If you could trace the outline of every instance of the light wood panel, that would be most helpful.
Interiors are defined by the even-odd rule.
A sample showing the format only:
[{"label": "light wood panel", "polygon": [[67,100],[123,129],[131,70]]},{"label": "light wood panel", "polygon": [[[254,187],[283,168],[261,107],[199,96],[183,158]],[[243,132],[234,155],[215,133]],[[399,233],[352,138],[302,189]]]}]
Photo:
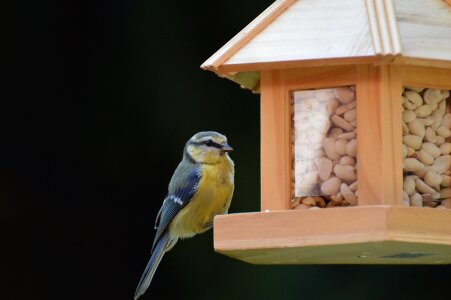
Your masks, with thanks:
[{"label": "light wood panel", "polygon": [[451,59],[451,22],[451,7],[441,0],[393,0],[398,21],[398,25],[400,33],[403,51],[403,56],[408,57],[450,61]]},{"label": "light wood panel", "polygon": [[450,60],[428,59],[411,57],[399,56],[394,59],[393,63],[399,65],[409,65],[416,66],[429,67],[442,68],[446,68],[451,69],[451,62]]},{"label": "light wood panel", "polygon": [[383,171],[381,162],[383,162],[382,147],[381,100],[380,102],[381,93],[380,86],[381,82],[380,75],[380,68],[371,67],[368,65],[357,66],[357,82],[356,86],[357,112],[357,123],[358,161],[357,159],[359,192],[358,205],[372,205],[384,203],[383,188]]},{"label": "light wood panel", "polygon": [[401,80],[403,85],[407,85],[434,88],[451,89],[451,70],[447,69],[427,67],[411,66],[409,65],[398,68],[400,75]]},{"label": "light wood panel", "polygon": [[291,185],[291,164],[290,119],[290,108],[287,94],[285,96],[281,75],[279,71],[261,72],[261,161],[261,210],[281,210],[290,209]]},{"label": "light wood panel", "polygon": [[297,69],[281,70],[281,79],[283,82],[285,90],[287,91],[299,89],[307,89],[330,88],[355,84],[356,80],[356,69],[354,65],[347,65],[343,66],[333,66]]},{"label": "light wood panel", "polygon": [[451,263],[451,210],[428,209],[409,207],[396,207],[379,205],[342,208],[253,213],[217,216],[214,222],[214,243],[216,251],[247,262],[263,264],[324,263],[394,263],[398,264],[405,263]]},{"label": "light wood panel", "polygon": [[381,95],[380,99],[381,103],[381,118],[382,138],[381,140],[383,161],[381,161],[382,167],[382,196],[383,204],[402,205],[403,176],[402,173],[402,87],[401,78],[397,67],[389,65],[384,65],[380,67],[381,73]]},{"label": "light wood panel", "polygon": [[402,169],[402,137],[401,130],[402,84],[398,68],[387,65],[376,67],[367,64],[366,66],[357,66],[358,73],[357,92],[358,164],[359,198],[359,205],[369,205],[380,204],[401,205],[403,184]]},{"label": "light wood panel", "polygon": [[289,8],[276,19],[265,27],[261,32],[243,46],[223,64],[235,64],[262,63],[268,62],[304,60],[370,56],[375,54],[371,40],[365,3],[361,0],[344,0],[335,2],[327,0],[304,0],[294,2]]},{"label": "light wood panel", "polygon": [[392,207],[387,210],[387,238],[391,240],[410,242],[420,242],[438,244],[450,245],[451,237],[451,210],[436,209],[407,207]]}]

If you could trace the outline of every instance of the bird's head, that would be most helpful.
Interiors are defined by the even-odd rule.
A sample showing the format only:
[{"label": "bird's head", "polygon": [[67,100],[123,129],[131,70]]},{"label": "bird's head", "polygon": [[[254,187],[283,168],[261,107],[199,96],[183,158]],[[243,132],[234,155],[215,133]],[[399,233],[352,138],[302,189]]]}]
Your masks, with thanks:
[{"label": "bird's head", "polygon": [[234,150],[228,145],[226,136],[214,131],[206,131],[204,132],[200,132],[196,134],[191,138],[187,141],[185,148],[185,154],[191,159],[198,163],[213,164],[219,163],[228,158],[227,152]]}]

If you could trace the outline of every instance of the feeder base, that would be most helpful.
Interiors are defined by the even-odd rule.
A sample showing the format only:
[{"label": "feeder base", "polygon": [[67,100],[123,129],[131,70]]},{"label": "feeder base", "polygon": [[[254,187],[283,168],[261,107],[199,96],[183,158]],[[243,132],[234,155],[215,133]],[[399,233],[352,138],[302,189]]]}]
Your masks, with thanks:
[{"label": "feeder base", "polygon": [[216,216],[214,223],[214,246],[216,252],[253,264],[451,264],[451,210],[426,208],[387,206],[380,205],[337,208],[247,213]]}]

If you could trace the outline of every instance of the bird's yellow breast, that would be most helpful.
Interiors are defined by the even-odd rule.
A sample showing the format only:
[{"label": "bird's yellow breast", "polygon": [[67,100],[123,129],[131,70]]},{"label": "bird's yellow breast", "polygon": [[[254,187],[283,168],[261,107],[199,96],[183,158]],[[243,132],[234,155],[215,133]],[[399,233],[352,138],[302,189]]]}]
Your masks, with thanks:
[{"label": "bird's yellow breast", "polygon": [[218,164],[210,165],[206,164],[201,166],[201,178],[196,192],[191,200],[174,218],[169,228],[171,235],[180,238],[186,238],[205,231],[209,228],[208,225],[212,223],[215,215],[227,213],[229,208],[234,188],[234,170],[233,163],[228,157],[224,161]]}]

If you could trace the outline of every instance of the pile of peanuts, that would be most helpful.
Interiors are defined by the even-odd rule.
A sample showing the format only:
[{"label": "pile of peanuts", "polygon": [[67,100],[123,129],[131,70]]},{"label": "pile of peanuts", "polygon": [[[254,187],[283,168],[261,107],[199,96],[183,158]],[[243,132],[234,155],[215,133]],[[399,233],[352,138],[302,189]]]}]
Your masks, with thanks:
[{"label": "pile of peanuts", "polygon": [[406,87],[403,92],[403,113],[402,117],[403,139],[402,151],[403,155],[403,171],[404,175],[403,190],[403,205],[408,206],[446,208],[451,208],[451,142],[451,119],[450,106],[446,99],[451,95],[449,90],[425,88]]},{"label": "pile of peanuts", "polygon": [[357,204],[357,170],[356,157],[357,151],[356,110],[355,87],[351,86],[328,89],[297,91],[293,93],[292,128],[293,156],[293,186],[292,209],[306,209],[316,207],[348,206]]}]

